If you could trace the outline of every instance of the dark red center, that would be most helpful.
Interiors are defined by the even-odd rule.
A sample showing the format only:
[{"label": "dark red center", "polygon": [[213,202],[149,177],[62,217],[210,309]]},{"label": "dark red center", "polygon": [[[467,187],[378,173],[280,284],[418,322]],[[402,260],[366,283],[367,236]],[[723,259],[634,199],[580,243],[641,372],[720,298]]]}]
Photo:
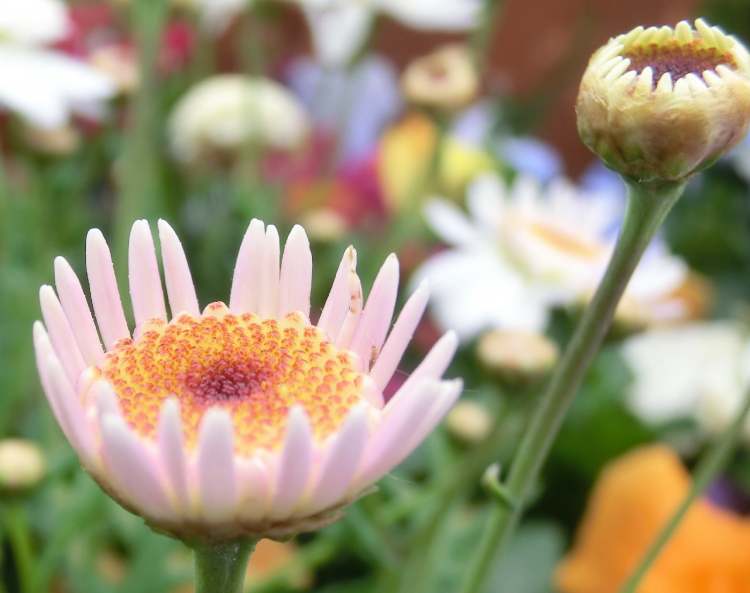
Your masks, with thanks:
[{"label": "dark red center", "polygon": [[663,74],[669,73],[673,83],[691,73],[701,76],[704,71],[708,70],[713,71],[721,64],[736,68],[736,62],[729,52],[722,52],[714,47],[708,47],[699,42],[685,43],[674,41],[666,44],[651,44],[632,47],[623,53],[623,57],[629,58],[631,62],[630,69],[639,73],[648,66],[652,67],[654,86],[658,83]]}]

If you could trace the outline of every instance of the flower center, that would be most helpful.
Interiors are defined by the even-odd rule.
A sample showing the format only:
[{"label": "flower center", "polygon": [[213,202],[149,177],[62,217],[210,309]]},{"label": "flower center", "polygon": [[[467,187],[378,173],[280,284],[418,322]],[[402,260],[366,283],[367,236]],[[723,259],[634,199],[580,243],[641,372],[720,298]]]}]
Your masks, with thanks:
[{"label": "flower center", "polygon": [[152,321],[137,340],[123,340],[108,355],[98,372],[113,386],[125,418],[138,433],[149,438],[155,438],[159,412],[166,398],[175,397],[179,399],[186,442],[190,447],[196,443],[201,417],[210,406],[220,406],[230,411],[235,429],[235,448],[239,454],[250,455],[259,449],[273,450],[283,442],[288,411],[294,404],[303,407],[308,415],[315,438],[324,439],[337,430],[350,409],[362,400],[363,377],[348,352],[339,350],[317,329],[293,313],[280,320],[260,318],[251,314],[233,315],[222,303],[213,303],[201,317],[183,315],[169,323]]},{"label": "flower center", "polygon": [[603,251],[601,245],[587,241],[581,238],[547,224],[539,222],[529,222],[527,226],[529,231],[533,236],[542,241],[554,249],[574,256],[586,259],[595,259],[601,256]]},{"label": "flower center", "polygon": [[647,67],[652,67],[654,86],[658,83],[663,74],[669,73],[673,83],[691,73],[700,77],[705,70],[714,71],[719,65],[726,65],[733,68],[737,67],[736,61],[730,52],[722,51],[716,47],[707,45],[700,38],[687,43],[674,40],[661,43],[652,43],[645,45],[635,45],[628,48],[621,55],[631,60],[630,69],[638,73]]}]

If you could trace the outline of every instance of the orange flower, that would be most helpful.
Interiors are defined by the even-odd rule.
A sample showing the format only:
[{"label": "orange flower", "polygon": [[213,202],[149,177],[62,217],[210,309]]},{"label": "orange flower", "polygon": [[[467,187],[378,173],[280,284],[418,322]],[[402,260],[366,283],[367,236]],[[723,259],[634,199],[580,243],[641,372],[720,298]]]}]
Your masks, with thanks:
[{"label": "orange flower", "polygon": [[[572,551],[558,568],[556,578],[558,589],[563,593],[616,593],[640,560],[648,547],[686,494],[690,483],[690,476],[673,451],[658,445],[636,450],[613,462],[605,470],[595,487]],[[638,593],[750,593],[750,521],[718,508],[704,500],[694,504],[676,533],[638,589]]]}]

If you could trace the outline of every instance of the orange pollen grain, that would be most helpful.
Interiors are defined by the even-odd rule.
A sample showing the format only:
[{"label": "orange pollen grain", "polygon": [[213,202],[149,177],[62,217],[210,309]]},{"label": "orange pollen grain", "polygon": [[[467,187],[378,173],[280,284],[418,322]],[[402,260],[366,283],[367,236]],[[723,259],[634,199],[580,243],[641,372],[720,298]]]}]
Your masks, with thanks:
[{"label": "orange pollen grain", "polygon": [[195,445],[202,416],[210,406],[219,406],[230,411],[234,426],[235,450],[242,455],[250,455],[259,449],[274,450],[283,442],[288,412],[292,406],[299,405],[307,412],[314,436],[321,441],[337,430],[351,408],[361,401],[364,376],[358,371],[350,354],[335,347],[322,333],[296,313],[279,320],[260,318],[252,314],[234,315],[222,303],[213,303],[200,318],[185,314],[168,323],[153,320],[137,340],[123,340],[107,355],[98,372],[113,386],[125,418],[134,430],[146,438],[155,438],[160,410],[165,400],[173,396],[179,400],[186,443],[191,447]]},{"label": "orange pollen grain", "polygon": [[730,52],[724,52],[714,47],[710,47],[700,40],[694,40],[686,43],[673,40],[662,44],[653,43],[645,45],[636,45],[623,52],[622,56],[631,60],[630,69],[638,73],[650,66],[653,72],[653,85],[657,84],[663,74],[670,73],[673,83],[691,73],[700,77],[705,70],[714,71],[720,65],[725,65],[736,70],[738,64]]}]

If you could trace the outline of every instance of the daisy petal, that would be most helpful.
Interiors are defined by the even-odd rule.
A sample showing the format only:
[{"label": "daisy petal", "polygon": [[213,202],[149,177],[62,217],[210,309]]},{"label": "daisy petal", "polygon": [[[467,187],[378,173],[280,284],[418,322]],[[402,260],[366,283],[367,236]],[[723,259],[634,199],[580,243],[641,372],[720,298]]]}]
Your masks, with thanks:
[{"label": "daisy petal", "polygon": [[343,497],[352,481],[361,461],[368,439],[368,420],[367,409],[365,405],[359,405],[351,411],[335,438],[324,463],[316,486],[309,503],[309,512],[314,513],[319,512],[338,503]]},{"label": "daisy petal", "polygon": [[386,260],[375,280],[363,312],[361,320],[351,346],[351,350],[358,354],[367,371],[379,353],[389,329],[395,308],[398,293],[399,273],[399,264],[396,256],[392,253]]},{"label": "daisy petal", "polygon": [[317,324],[320,330],[327,334],[332,340],[336,338],[346,317],[350,301],[350,277],[352,272],[356,273],[357,257],[356,250],[350,246],[345,252],[337,271],[331,290],[324,306]]},{"label": "daisy petal", "polygon": [[263,222],[253,218],[244,236],[239,252],[236,263],[230,297],[230,309],[235,313],[257,312],[258,304],[258,291],[260,283],[261,270],[265,240],[265,230]]},{"label": "daisy petal", "polygon": [[89,365],[98,365],[103,358],[104,353],[95,324],[84,293],[79,280],[69,263],[63,257],[57,257],[54,263],[56,288],[64,311],[72,327],[76,327],[75,338],[85,361]]},{"label": "daisy petal", "polygon": [[289,414],[287,431],[283,451],[281,456],[272,509],[269,514],[272,519],[282,519],[288,517],[303,494],[308,481],[312,460],[313,437],[307,415],[302,407],[293,407]]},{"label": "daisy petal", "polygon": [[225,409],[213,408],[206,413],[201,425],[198,448],[198,466],[202,515],[210,521],[224,521],[231,519],[236,507],[236,495],[237,489],[234,462],[233,428],[231,417]]},{"label": "daisy petal", "polygon": [[310,299],[312,279],[312,256],[308,238],[303,228],[296,224],[288,237],[285,247],[281,267],[279,316],[283,317],[287,314],[296,311],[303,313],[308,319],[310,312]]},{"label": "daisy petal", "polygon": [[176,398],[171,398],[162,405],[158,428],[158,444],[162,463],[168,483],[180,507],[185,511],[189,509],[190,501],[187,482],[187,465],[185,457],[185,448],[179,402]]},{"label": "daisy petal", "polygon": [[155,319],[166,320],[166,311],[163,290],[152,236],[147,220],[136,221],[131,230],[129,248],[129,271],[130,291],[136,326],[136,331],[146,323]]},{"label": "daisy petal", "polygon": [[258,311],[259,315],[263,317],[276,317],[278,313],[280,272],[280,265],[279,261],[280,255],[279,235],[275,226],[269,225],[266,230],[266,234],[262,260],[261,277],[261,282],[259,287],[260,297]]},{"label": "daisy petal", "polygon": [[46,285],[41,287],[39,296],[43,318],[48,329],[50,338],[55,351],[61,362],[72,385],[76,385],[81,374],[86,367],[86,364],[76,342],[73,331],[60,303],[51,287]]},{"label": "daisy petal", "polygon": [[181,243],[177,235],[170,225],[165,220],[158,220],[158,226],[165,280],[172,318],[177,318],[182,312],[196,317],[200,315],[199,305],[194,285],[186,257]]},{"label": "daisy petal", "polygon": [[384,390],[397,368],[400,361],[410,342],[426,308],[429,298],[429,289],[426,281],[420,285],[404,306],[377,359],[371,370],[370,375],[380,390]]},{"label": "daisy petal", "polygon": [[133,503],[148,517],[158,518],[162,520],[174,518],[175,514],[159,481],[158,472],[153,459],[141,441],[131,430],[120,416],[109,414],[102,418],[100,428],[104,455],[109,472],[109,477],[114,483],[116,488],[125,498]]},{"label": "daisy petal", "polygon": [[117,342],[130,336],[122,305],[112,262],[110,251],[102,234],[98,229],[93,229],[87,234],[86,250],[87,272],[90,286],[92,302],[98,324],[105,346],[109,349],[113,348]]}]

